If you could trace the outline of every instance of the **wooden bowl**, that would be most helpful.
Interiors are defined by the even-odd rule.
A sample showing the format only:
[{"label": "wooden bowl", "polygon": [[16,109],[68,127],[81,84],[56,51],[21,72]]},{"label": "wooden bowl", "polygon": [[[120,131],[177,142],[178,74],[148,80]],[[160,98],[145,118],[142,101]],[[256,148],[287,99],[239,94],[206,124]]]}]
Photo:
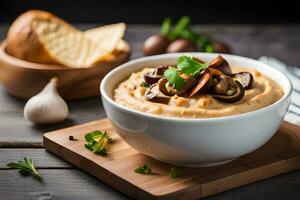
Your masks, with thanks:
[{"label": "wooden bowl", "polygon": [[0,80],[11,95],[24,99],[28,99],[42,90],[52,77],[58,77],[58,89],[61,96],[66,100],[72,100],[97,96],[100,94],[99,87],[100,82],[105,75],[111,70],[121,64],[128,61],[130,57],[130,45],[126,42],[124,51],[120,52],[117,57],[113,60],[99,63],[89,68],[81,68],[77,69],[58,65],[53,65],[34,63],[22,60],[7,54],[6,49],[6,43],[5,41],[0,44]]}]

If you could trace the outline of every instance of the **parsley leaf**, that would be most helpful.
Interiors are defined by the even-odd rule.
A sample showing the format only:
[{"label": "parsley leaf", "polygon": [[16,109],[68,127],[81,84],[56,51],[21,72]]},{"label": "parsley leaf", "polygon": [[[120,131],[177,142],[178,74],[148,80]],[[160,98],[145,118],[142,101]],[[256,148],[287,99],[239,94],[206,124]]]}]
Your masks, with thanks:
[{"label": "parsley leaf", "polygon": [[167,79],[169,84],[173,87],[178,90],[182,88],[184,84],[184,80],[179,74],[179,73],[176,68],[171,68],[167,69],[164,73],[164,75]]},{"label": "parsley leaf", "polygon": [[89,143],[85,144],[85,148],[95,153],[95,154],[106,155],[107,153],[106,148],[108,144],[112,142],[112,140],[109,136],[106,131],[103,132],[96,130],[85,135],[85,141]]},{"label": "parsley leaf", "polygon": [[198,33],[191,28],[191,19],[187,16],[182,16],[177,22],[173,28],[172,24],[172,20],[170,18],[166,18],[164,19],[162,24],[160,33],[171,41],[173,41],[179,38],[181,38],[186,39],[195,43],[199,49],[200,49],[205,52],[214,52],[215,50],[212,44],[212,40],[209,38],[199,33]]},{"label": "parsley leaf", "polygon": [[149,168],[146,164],[142,166],[137,168],[136,170],[135,168],[135,172],[137,173],[149,175],[152,174],[151,168]]},{"label": "parsley leaf", "polygon": [[171,22],[171,18],[168,17],[164,19],[162,24],[161,31],[160,31],[163,36],[168,37],[169,32],[170,34]]},{"label": "parsley leaf", "polygon": [[180,56],[177,61],[177,65],[178,67],[182,72],[191,76],[194,76],[198,74],[201,70],[205,69],[210,65],[207,63],[202,63],[198,62],[195,58],[188,56]]},{"label": "parsley leaf", "polygon": [[18,171],[21,175],[26,176],[30,174],[31,174],[36,178],[41,179],[41,177],[35,168],[34,163],[32,159],[24,158],[24,161],[19,161],[16,163],[8,163],[7,166],[12,169],[16,169],[20,170]]},{"label": "parsley leaf", "polygon": [[169,32],[169,33],[168,37],[171,41],[176,39],[180,37],[182,32],[187,29],[189,28],[190,22],[191,21],[189,17],[188,16],[184,16],[179,19],[179,20],[176,24],[173,30],[174,31]]}]

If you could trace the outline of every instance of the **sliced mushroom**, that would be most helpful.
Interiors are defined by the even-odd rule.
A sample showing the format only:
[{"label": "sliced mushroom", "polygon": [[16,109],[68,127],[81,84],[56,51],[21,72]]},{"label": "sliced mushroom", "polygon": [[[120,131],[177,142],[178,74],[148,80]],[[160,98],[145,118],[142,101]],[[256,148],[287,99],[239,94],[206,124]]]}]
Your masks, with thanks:
[{"label": "sliced mushroom", "polygon": [[216,69],[227,75],[231,75],[232,74],[231,69],[228,63],[223,57],[219,55],[220,56],[218,56],[213,60],[209,63],[209,67],[212,68]]},{"label": "sliced mushroom", "polygon": [[144,82],[150,85],[157,83],[161,78],[163,78],[164,73],[168,68],[169,67],[164,65],[160,65],[157,67],[152,71],[148,72],[143,75]]},{"label": "sliced mushroom", "polygon": [[218,80],[216,84],[215,84],[213,89],[215,93],[215,94],[224,95],[233,95],[235,92],[236,84],[234,80],[230,77],[222,74],[223,75],[218,76]]},{"label": "sliced mushroom", "polygon": [[148,72],[143,75],[144,80],[146,83],[151,85],[156,83],[163,77],[162,75],[158,75],[151,71],[152,72]]},{"label": "sliced mushroom", "polygon": [[194,59],[200,63],[203,63],[201,64],[206,63],[204,61],[197,57],[193,57]]},{"label": "sliced mushroom", "polygon": [[167,65],[160,65],[156,67],[154,71],[155,74],[163,76],[165,71],[169,68],[168,67]]},{"label": "sliced mushroom", "polygon": [[210,70],[212,74],[212,75],[219,76],[224,75],[222,72],[216,69],[212,68],[208,68],[208,70]]},{"label": "sliced mushroom", "polygon": [[231,77],[229,76],[221,75],[221,78],[225,79],[229,86],[235,86],[236,84],[235,85],[235,80]]},{"label": "sliced mushroom", "polygon": [[212,75],[210,71],[211,70],[204,69],[206,70],[204,70],[200,73],[201,75],[198,81],[198,83],[191,91],[189,95],[189,97],[191,97],[197,93],[202,92],[208,91],[212,86],[213,84]]},{"label": "sliced mushroom", "polygon": [[212,96],[216,99],[223,102],[228,103],[233,103],[238,101],[242,99],[244,95],[244,89],[240,82],[239,81],[235,81],[236,86],[235,88],[233,87],[230,88],[230,90],[234,90],[232,89],[234,88],[235,91],[232,92],[236,92],[232,95],[229,95],[229,92],[227,95],[223,95],[213,94]]},{"label": "sliced mushroom", "polygon": [[149,87],[151,88],[148,88],[145,94],[146,99],[149,101],[157,103],[168,104],[170,100],[170,97],[166,96],[159,91],[158,88],[157,84],[154,84]]},{"label": "sliced mushroom", "polygon": [[218,80],[218,82],[213,89],[214,92],[219,95],[226,95],[228,87],[229,86],[227,81],[225,79],[221,78],[219,82]]},{"label": "sliced mushroom", "polygon": [[168,82],[167,78],[163,77],[165,78],[161,78],[158,82],[158,85],[159,91],[163,93],[163,94],[168,96],[172,96],[172,94],[169,94],[168,89],[167,91],[166,85]]},{"label": "sliced mushroom", "polygon": [[191,77],[183,77],[185,80],[184,84],[182,88],[178,90],[171,86],[169,84],[166,78],[163,78],[158,81],[158,87],[161,92],[166,95],[169,96],[177,95],[180,96],[184,94],[194,86],[198,83],[197,82],[195,78]]},{"label": "sliced mushroom", "polygon": [[249,72],[238,72],[240,73],[236,73],[232,75],[232,77],[234,80],[239,81],[245,90],[251,89],[253,85],[253,81],[254,81],[252,74]]}]

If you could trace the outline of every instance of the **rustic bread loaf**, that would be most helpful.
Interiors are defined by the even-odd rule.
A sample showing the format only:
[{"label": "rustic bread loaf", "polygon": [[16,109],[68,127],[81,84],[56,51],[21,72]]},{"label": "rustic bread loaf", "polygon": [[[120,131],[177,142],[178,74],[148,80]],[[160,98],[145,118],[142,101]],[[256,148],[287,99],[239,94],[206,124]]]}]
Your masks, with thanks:
[{"label": "rustic bread loaf", "polygon": [[58,64],[58,62],[50,56],[48,51],[44,47],[44,46],[39,39],[33,27],[33,23],[40,20],[52,20],[59,24],[62,24],[69,29],[76,30],[71,25],[59,18],[48,12],[36,10],[31,10],[24,13],[17,18],[13,23],[9,29],[7,35],[7,47],[6,51],[11,55],[21,59],[33,62],[48,64]]},{"label": "rustic bread loaf", "polygon": [[125,24],[123,23],[109,25],[82,32],[78,30],[66,22],[48,12],[36,10],[31,10],[18,17],[9,29],[7,37],[7,51],[9,54],[21,59],[33,62],[48,64],[61,64],[70,67],[79,68],[88,67],[103,60],[113,59],[115,53],[122,51],[122,45],[121,38],[123,37],[125,30]]}]

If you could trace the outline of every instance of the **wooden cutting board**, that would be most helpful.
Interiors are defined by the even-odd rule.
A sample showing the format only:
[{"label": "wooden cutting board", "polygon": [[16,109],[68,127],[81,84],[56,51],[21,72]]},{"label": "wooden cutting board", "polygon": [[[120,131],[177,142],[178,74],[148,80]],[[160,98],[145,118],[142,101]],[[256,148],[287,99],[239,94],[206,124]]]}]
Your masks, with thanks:
[{"label": "wooden cutting board", "polygon": [[[169,174],[170,168],[174,166],[157,161],[136,151],[128,145],[116,134],[114,129],[108,119],[104,119],[81,125],[54,131],[44,134],[44,145],[46,149],[94,176],[128,196],[135,199],[197,199],[213,195],[240,186],[300,168],[300,127],[295,126],[287,123],[283,123],[280,129],[270,141],[258,150],[240,158],[232,162],[221,166],[202,168],[192,168],[176,167],[180,174],[179,178],[171,178]],[[84,148],[84,134],[94,130],[107,130],[114,141],[108,148],[108,155],[104,157],[93,153]],[[135,169],[144,164],[149,165],[154,173],[153,175],[142,175],[134,172]],[[71,134],[78,140],[73,142],[68,139]]]}]

